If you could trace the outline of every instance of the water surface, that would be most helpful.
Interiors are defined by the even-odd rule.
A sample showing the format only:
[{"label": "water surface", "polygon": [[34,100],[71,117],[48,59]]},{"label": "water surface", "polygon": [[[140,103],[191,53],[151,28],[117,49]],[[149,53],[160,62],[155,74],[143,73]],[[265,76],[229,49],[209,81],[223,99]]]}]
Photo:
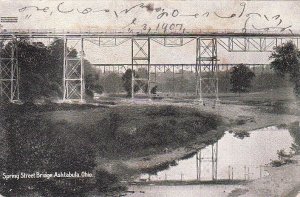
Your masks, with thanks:
[{"label": "water surface", "polygon": [[[239,180],[252,180],[269,175],[264,169],[264,165],[269,165],[272,160],[278,160],[277,151],[284,149],[287,154],[290,150],[291,145],[294,141],[287,129],[273,126],[249,132],[250,136],[242,139],[237,137],[232,133],[228,132],[216,143],[208,146],[202,149],[195,155],[188,159],[176,161],[176,165],[171,166],[167,169],[160,171],[155,174],[149,174],[145,173],[140,175],[139,180],[146,181],[154,181],[174,180],[181,181],[202,180],[200,181],[216,179],[214,180],[226,180],[230,179]],[[164,186],[146,186],[130,186],[129,189],[135,192],[132,194],[126,194],[129,196],[190,196],[226,196],[235,189],[244,187],[240,185],[218,185],[212,184],[210,185],[198,185]],[[212,155],[214,155],[214,162],[212,162]],[[198,163],[201,159],[201,164]],[[199,170],[202,173],[199,175]]]}]

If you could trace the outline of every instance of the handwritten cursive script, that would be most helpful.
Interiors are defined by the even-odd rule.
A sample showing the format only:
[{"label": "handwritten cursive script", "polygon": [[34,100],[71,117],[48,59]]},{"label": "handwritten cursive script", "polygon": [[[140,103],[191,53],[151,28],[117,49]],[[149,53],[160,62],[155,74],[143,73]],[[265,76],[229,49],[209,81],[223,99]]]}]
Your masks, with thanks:
[{"label": "handwritten cursive script", "polygon": [[[41,7],[34,5],[30,5],[19,8],[17,12],[24,13],[24,19],[29,19],[37,12],[47,15],[50,17],[55,13],[66,15],[74,14],[85,15],[104,15],[108,17],[113,17],[117,20],[121,18],[127,18],[130,22],[122,27],[130,32],[136,29],[143,31],[145,33],[151,33],[159,31],[164,33],[173,32],[183,32],[187,29],[184,28],[185,24],[181,23],[171,23],[162,20],[181,18],[189,18],[196,21],[208,20],[212,21],[218,19],[226,21],[236,19],[243,20],[243,25],[240,30],[245,33],[248,31],[253,30],[265,32],[274,31],[278,31],[282,32],[287,31],[292,34],[292,24],[285,24],[280,14],[273,15],[269,15],[265,13],[255,12],[247,12],[247,5],[244,1],[239,4],[238,9],[234,8],[230,14],[221,13],[216,11],[211,12],[209,11],[205,11],[194,13],[183,13],[180,9],[176,8],[171,9],[162,7],[155,7],[153,3],[139,3],[124,9],[117,10],[108,8],[90,7],[78,7],[66,3],[62,1],[51,7],[49,6]],[[155,26],[145,23],[145,22],[142,16],[145,11],[155,18],[151,21],[157,21]],[[141,14],[132,18],[132,12]],[[191,20],[185,20],[189,22]]]}]

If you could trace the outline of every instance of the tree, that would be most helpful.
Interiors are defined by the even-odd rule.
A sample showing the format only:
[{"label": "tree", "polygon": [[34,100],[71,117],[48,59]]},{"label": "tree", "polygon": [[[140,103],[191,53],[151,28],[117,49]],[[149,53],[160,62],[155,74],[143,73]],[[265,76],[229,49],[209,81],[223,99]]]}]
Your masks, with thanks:
[{"label": "tree", "polygon": [[[71,124],[66,121],[53,122],[39,118],[28,118],[18,114],[16,115],[10,115],[3,124],[5,128],[5,133],[7,137],[9,149],[8,155],[5,167],[7,172],[14,174],[22,172],[31,173],[37,172],[44,173],[51,173],[51,174],[63,172],[79,173],[83,171],[92,172],[96,166],[95,159],[96,153],[94,147],[86,136],[82,135],[82,128],[77,124]],[[46,179],[42,181],[37,179],[30,181],[24,181],[7,180],[2,192],[9,196],[17,196],[13,193],[19,190],[21,194],[24,188],[31,187],[35,190],[41,190],[43,194],[45,190],[49,190],[54,194],[46,196],[76,196],[73,194],[58,195],[57,192],[68,193],[74,192],[78,193],[88,189],[92,186],[85,180],[73,181],[69,179]],[[67,132],[60,132],[63,130]]]},{"label": "tree", "polygon": [[[123,86],[126,92],[128,97],[131,96],[132,92],[132,71],[131,69],[127,69],[125,73],[123,74],[122,78],[123,82]],[[139,87],[135,82],[134,87],[134,92],[137,92],[139,89]],[[135,78],[139,76],[134,72],[134,74],[133,72]]]},{"label": "tree", "polygon": [[[45,98],[61,98],[63,93],[62,85],[63,83],[63,72],[64,50],[64,41],[60,39],[54,40],[48,47],[41,42],[36,42],[30,43],[28,39],[22,39],[18,41],[14,41],[17,46],[17,54],[18,64],[21,71],[20,74],[20,98],[26,102],[31,102],[36,99]],[[84,65],[86,92],[87,94],[96,88],[95,81],[97,80],[97,76],[95,76],[95,70],[87,60],[84,60]],[[9,58],[12,51],[13,42],[9,42],[4,46],[4,50],[0,50],[1,56]],[[69,49],[68,47],[69,57],[77,57],[78,53],[75,49]]]},{"label": "tree", "polygon": [[[54,48],[45,46],[43,43],[31,43],[27,40],[21,40],[17,42],[18,54],[17,58],[21,72],[20,73],[20,96],[22,100],[27,101],[32,101],[39,98],[48,97],[56,97],[62,94],[60,87],[62,76],[62,68],[60,69],[57,63],[60,61],[61,57],[52,55],[52,52],[57,50],[56,45]],[[57,72],[61,71],[60,76]]]},{"label": "tree", "polygon": [[251,82],[253,78],[255,75],[249,68],[242,64],[238,65],[240,66],[235,66],[231,72],[230,82],[232,86],[232,87],[231,91],[236,93],[237,91],[240,95],[241,92],[248,92],[250,87],[251,87]]},{"label": "tree", "polygon": [[100,74],[96,73],[96,70],[88,60],[84,60],[84,72],[85,88],[85,92],[86,96],[93,98],[95,93],[101,94],[103,91],[103,87],[100,83],[99,85],[99,75]]},{"label": "tree", "polygon": [[115,93],[120,92],[120,88],[122,87],[123,83],[121,76],[119,74],[112,72],[107,75],[108,76],[103,77],[102,82],[105,92],[110,93]]},{"label": "tree", "polygon": [[299,96],[300,94],[300,62],[299,57],[300,59],[300,53],[299,49],[297,49],[296,45],[291,41],[288,42],[283,44],[282,45],[275,48],[270,57],[272,60],[271,64],[271,68],[275,70],[275,71],[278,75],[283,77],[288,74],[290,82],[294,83],[294,90],[297,96]]},{"label": "tree", "polygon": [[156,94],[157,92],[157,90],[158,86],[156,85],[151,89],[150,93],[152,94]]}]

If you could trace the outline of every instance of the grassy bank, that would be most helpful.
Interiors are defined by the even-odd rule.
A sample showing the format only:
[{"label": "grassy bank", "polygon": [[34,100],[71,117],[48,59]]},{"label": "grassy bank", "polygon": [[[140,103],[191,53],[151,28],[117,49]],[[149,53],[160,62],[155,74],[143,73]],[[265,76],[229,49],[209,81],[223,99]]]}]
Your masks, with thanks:
[{"label": "grassy bank", "polygon": [[[10,105],[1,107],[1,136],[3,151],[1,159],[2,172],[54,172],[85,171],[92,172],[97,175],[94,182],[84,181],[80,184],[82,193],[93,184],[103,186],[103,178],[115,181],[120,180],[113,175],[114,171],[100,176],[103,163],[95,161],[100,158],[106,160],[127,160],[139,157],[145,157],[161,153],[167,150],[188,146],[197,139],[202,143],[211,143],[217,132],[207,132],[216,129],[221,123],[221,118],[215,115],[184,107],[166,106],[132,106],[100,107],[79,105],[78,108],[67,105],[52,106],[25,105]],[[59,186],[55,181],[46,183],[58,191]],[[36,185],[38,189],[42,185]]]}]

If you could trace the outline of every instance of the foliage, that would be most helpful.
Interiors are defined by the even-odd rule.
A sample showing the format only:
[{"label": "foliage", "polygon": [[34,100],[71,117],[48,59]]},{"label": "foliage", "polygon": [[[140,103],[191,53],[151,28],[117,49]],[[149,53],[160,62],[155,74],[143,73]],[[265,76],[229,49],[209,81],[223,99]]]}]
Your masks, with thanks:
[{"label": "foliage", "polygon": [[93,98],[94,94],[94,92],[101,94],[103,91],[103,87],[100,83],[99,85],[99,76],[95,71],[91,64],[88,60],[84,60],[84,71],[85,87],[85,91],[86,95]]},{"label": "foliage", "polygon": [[179,115],[179,110],[176,108],[170,105],[166,105],[168,106],[162,106],[159,108],[153,108],[148,110],[147,115],[150,116],[174,116],[172,117]]},{"label": "foliage", "polygon": [[239,139],[244,139],[246,137],[250,137],[250,133],[246,131],[242,131],[240,132],[236,132],[234,133],[234,137],[238,138]]},{"label": "foliage", "polygon": [[104,170],[100,169],[101,170],[97,170],[96,175],[96,183],[98,191],[103,192],[117,191],[124,190],[125,188],[125,187],[120,185],[120,178],[118,177],[114,174],[112,174]]},{"label": "foliage", "polygon": [[[131,69],[127,69],[123,75],[122,78],[123,82],[123,86],[126,92],[127,92],[127,96],[131,96],[132,88],[132,71]],[[141,90],[145,93],[147,93],[148,89],[148,83],[143,80],[135,80],[134,83],[134,92],[139,92],[137,91]],[[136,71],[138,72],[133,71],[134,78],[147,78],[147,70],[142,68],[141,68]]]},{"label": "foliage", "polygon": [[299,122],[294,122],[293,124],[289,125],[288,129],[290,134],[293,138],[294,139],[294,143],[292,145],[291,149],[297,154],[299,154],[300,152],[300,131]]},{"label": "foliage", "polygon": [[251,87],[251,82],[255,75],[249,68],[242,64],[238,65],[240,66],[235,66],[231,72],[230,82],[232,86],[232,87],[231,91],[236,93],[237,92],[239,93],[244,92],[248,92],[250,87]]},{"label": "foliage", "polygon": [[157,90],[158,86],[156,84],[150,91],[151,94],[156,94],[157,92]]},{"label": "foliage", "polygon": [[[127,92],[127,96],[131,96],[132,92],[132,71],[131,69],[127,69],[123,75],[122,78],[123,82],[123,86],[126,92]],[[134,92],[137,92],[139,89],[138,85],[135,82],[134,84]],[[134,71],[133,73],[134,77],[138,77],[138,76]]]},{"label": "foliage", "polygon": [[71,171],[91,171],[95,165],[94,159],[95,155],[93,148],[84,137],[79,138],[69,135],[67,139],[64,135],[64,130],[68,131],[79,132],[78,127],[70,125],[63,121],[54,125],[51,122],[37,118],[17,118],[9,117],[6,121],[7,140],[9,140],[10,152],[12,161],[8,161],[13,170],[19,170],[23,172],[36,172],[34,171],[43,172],[57,172],[62,171],[66,172]]},{"label": "foliage", "polygon": [[294,83],[294,88],[296,95],[300,96],[300,62],[299,57],[300,59],[300,53],[299,48],[298,50],[296,46],[292,41],[288,41],[290,42],[285,43],[280,46],[276,47],[274,52],[271,54],[270,59],[272,59],[271,66],[279,76],[284,77],[285,75],[289,75],[290,81]]},{"label": "foliage", "polygon": [[178,146],[189,141],[190,139],[194,139],[197,135],[204,133],[209,130],[215,129],[219,123],[219,119],[215,116],[211,115],[202,114],[202,112],[197,113],[193,112],[185,111],[185,109],[182,109],[171,106],[162,106],[155,109],[151,109],[151,110],[147,112],[147,116],[150,116],[152,121],[143,124],[136,127],[134,132],[132,133],[119,130],[116,136],[117,144],[119,144],[121,151],[128,151],[138,149],[142,149],[154,147],[167,146]]},{"label": "foliage", "polygon": [[[20,74],[20,99],[26,102],[31,102],[36,99],[47,98],[61,98],[63,93],[62,85],[63,83],[63,72],[64,50],[64,44],[63,40],[59,39],[54,40],[51,44],[47,46],[40,42],[35,42],[31,43],[26,39],[22,39],[18,41],[14,41],[17,47],[17,58],[19,67],[21,71]],[[87,94],[88,93],[95,88],[95,82],[98,77],[94,75],[94,71],[90,63],[86,60],[84,60],[84,70],[87,74],[85,76],[86,84],[85,82]],[[13,43],[10,42],[5,45],[1,55],[3,57],[11,57]],[[68,57],[77,57],[78,53],[75,49],[67,49],[69,53]]]},{"label": "foliage", "polygon": [[293,154],[292,152],[288,153],[286,153],[284,149],[279,150],[277,151],[278,159],[279,160],[274,160],[271,162],[271,166],[276,167],[278,167],[286,164],[293,163],[293,160],[290,158],[294,155]]},{"label": "foliage", "polygon": [[110,73],[104,77],[103,78],[101,82],[103,86],[105,92],[110,93],[115,93],[120,92],[120,87],[122,87],[123,83],[122,77],[119,74],[115,73],[111,72],[113,73]]},{"label": "foliage", "polygon": [[[48,120],[37,117],[23,117],[14,115],[6,118],[4,125],[5,126],[6,136],[8,143],[8,156],[6,162],[6,169],[5,171],[13,174],[21,172],[29,173],[33,173],[37,172],[42,173],[71,172],[72,173],[76,172],[81,173],[82,171],[91,172],[95,166],[95,151],[93,147],[82,134],[79,139],[77,134],[82,132],[77,125],[71,125],[65,121],[55,124]],[[55,179],[46,179],[41,182],[35,178],[31,181],[14,183],[14,180],[7,180],[6,189],[8,196],[14,195],[9,192],[22,191],[26,188],[31,187],[40,190],[47,190],[51,193],[57,193],[53,196],[70,196],[70,193],[77,191],[75,193],[84,192],[93,185],[87,180],[78,180],[76,183],[71,180],[62,179],[58,181]],[[72,135],[70,131],[75,133]]]}]

